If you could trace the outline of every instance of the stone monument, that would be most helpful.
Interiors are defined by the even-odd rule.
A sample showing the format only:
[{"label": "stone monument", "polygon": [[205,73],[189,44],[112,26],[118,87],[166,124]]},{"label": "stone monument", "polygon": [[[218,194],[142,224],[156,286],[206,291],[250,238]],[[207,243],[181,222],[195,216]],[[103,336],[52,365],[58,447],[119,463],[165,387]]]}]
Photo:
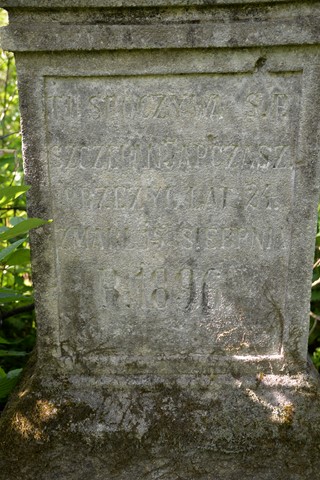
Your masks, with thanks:
[{"label": "stone monument", "polygon": [[320,467],[320,410],[318,378],[307,362],[308,312],[319,184],[320,48],[320,1],[214,0],[3,0],[1,5],[9,11],[9,26],[2,30],[2,47],[15,53],[20,90],[26,183],[33,185],[29,199],[29,214],[54,221],[32,234],[33,272],[37,306],[38,336],[37,352],[2,419],[0,480],[82,480],[198,480],[304,480],[316,477]]}]

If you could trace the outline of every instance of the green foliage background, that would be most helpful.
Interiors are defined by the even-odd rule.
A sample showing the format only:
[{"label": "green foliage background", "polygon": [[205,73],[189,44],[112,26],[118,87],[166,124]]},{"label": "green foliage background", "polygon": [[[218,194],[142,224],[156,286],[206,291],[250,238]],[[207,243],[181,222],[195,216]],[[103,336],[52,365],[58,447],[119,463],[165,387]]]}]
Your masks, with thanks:
[{"label": "green foliage background", "polygon": [[317,231],[315,249],[315,258],[313,272],[312,286],[311,301],[310,322],[309,345],[309,352],[312,357],[313,362],[320,373],[320,204],[318,207],[318,212]]},{"label": "green foliage background", "polygon": [[[9,393],[14,386],[27,359],[35,344],[36,328],[33,308],[32,283],[29,246],[27,236],[28,230],[45,223],[38,219],[27,219],[24,192],[29,188],[23,187],[23,173],[21,151],[20,118],[19,113],[18,96],[14,58],[12,54],[0,50],[0,209],[0,408],[5,402]],[[316,241],[310,319],[310,333],[309,352],[316,366],[320,372],[320,207],[318,213],[318,225]],[[7,24],[7,13],[0,8],[0,26]]]},{"label": "green foliage background", "polygon": [[[27,234],[30,229],[47,223],[39,219],[27,219],[25,193],[30,188],[23,185],[23,173],[21,151],[20,121],[15,63],[12,53],[0,51],[0,409],[4,404],[8,395],[16,383],[28,356],[34,347],[36,335],[30,263],[30,254]],[[0,9],[0,24],[5,24],[7,20],[6,13]]]}]

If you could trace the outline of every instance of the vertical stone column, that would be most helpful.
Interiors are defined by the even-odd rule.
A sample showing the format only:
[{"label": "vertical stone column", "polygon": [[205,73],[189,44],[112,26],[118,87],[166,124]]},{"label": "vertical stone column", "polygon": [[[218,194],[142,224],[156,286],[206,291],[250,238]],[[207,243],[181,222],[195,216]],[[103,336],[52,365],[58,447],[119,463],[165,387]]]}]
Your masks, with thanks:
[{"label": "vertical stone column", "polygon": [[37,355],[4,415],[1,428],[0,479],[76,480],[80,479],[211,480],[313,479],[319,470],[319,388],[317,375],[307,363],[307,345],[310,286],[319,185],[320,39],[320,2],[243,1],[220,0],[209,6],[197,2],[70,0],[3,0],[11,24],[2,30],[2,47],[15,53],[18,70],[26,179],[32,187],[28,205],[31,215],[54,219],[52,224],[32,233],[33,272],[37,304],[38,340]]}]

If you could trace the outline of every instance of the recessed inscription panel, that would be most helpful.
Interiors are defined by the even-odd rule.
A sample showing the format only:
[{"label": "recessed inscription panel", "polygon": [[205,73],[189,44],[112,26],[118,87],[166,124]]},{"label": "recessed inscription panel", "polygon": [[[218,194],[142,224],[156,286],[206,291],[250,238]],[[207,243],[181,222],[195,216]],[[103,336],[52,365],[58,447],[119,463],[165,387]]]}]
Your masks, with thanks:
[{"label": "recessed inscription panel", "polygon": [[265,74],[206,74],[161,76],[46,78],[46,97],[49,174],[52,188],[58,276],[60,285],[61,341],[72,339],[78,351],[136,355],[171,354],[255,355],[280,353],[285,322],[284,311],[290,242],[291,208],[299,115],[300,75],[288,73]]}]

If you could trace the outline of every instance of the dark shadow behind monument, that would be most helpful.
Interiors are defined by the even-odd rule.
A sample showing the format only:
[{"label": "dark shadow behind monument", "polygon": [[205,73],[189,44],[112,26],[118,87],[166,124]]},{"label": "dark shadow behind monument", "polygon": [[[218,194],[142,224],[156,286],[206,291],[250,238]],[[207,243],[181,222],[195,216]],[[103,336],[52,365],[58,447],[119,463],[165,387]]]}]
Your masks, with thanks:
[{"label": "dark shadow behind monument", "polygon": [[33,273],[37,304],[38,348],[21,385],[3,415],[1,429],[0,479],[127,480],[134,478],[149,480],[303,480],[316,477],[320,467],[319,383],[317,375],[307,363],[308,320],[314,232],[319,191],[320,39],[320,2],[240,1],[219,0],[208,6],[200,2],[69,0],[5,0],[1,5],[8,10],[10,25],[2,30],[2,47],[15,53],[19,79],[26,178],[31,187],[29,213],[55,222],[32,233]]}]

